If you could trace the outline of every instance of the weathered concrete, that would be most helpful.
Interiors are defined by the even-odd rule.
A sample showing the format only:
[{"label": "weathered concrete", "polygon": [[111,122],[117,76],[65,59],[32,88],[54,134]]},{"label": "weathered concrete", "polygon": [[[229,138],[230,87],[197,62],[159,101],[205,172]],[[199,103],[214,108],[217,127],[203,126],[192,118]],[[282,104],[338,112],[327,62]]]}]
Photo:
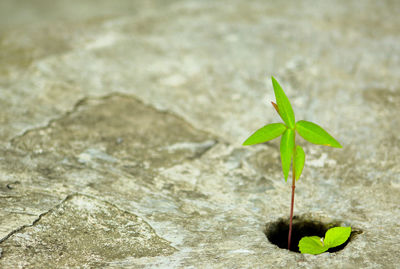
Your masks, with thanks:
[{"label": "weathered concrete", "polygon": [[1,261],[2,267],[34,267],[38,268],[44,266],[44,260],[49,267],[78,267],[83,265],[93,267],[104,266],[109,260],[124,259],[128,257],[138,258],[159,256],[172,254],[175,250],[167,241],[157,236],[149,225],[139,218],[131,213],[122,211],[114,206],[83,195],[68,196],[58,207],[43,215],[31,226],[17,232],[2,244],[7,251]]},{"label": "weathered concrete", "polygon": [[[400,45],[400,4],[396,1],[270,1],[152,1],[145,4],[125,0],[113,5],[108,1],[75,1],[35,1],[35,6],[29,2],[5,0],[0,2],[0,268],[123,267],[222,268],[396,268],[400,262],[397,252],[400,239],[400,118]],[[338,221],[361,231],[342,251],[314,256],[292,253],[270,244],[264,234],[265,225],[289,214],[290,184],[283,182],[279,159],[279,140],[252,147],[241,147],[241,142],[253,131],[267,122],[280,121],[268,102],[274,99],[271,84],[266,75],[275,75],[289,96],[298,119],[312,120],[327,128],[343,145],[343,149],[331,149],[300,142],[306,152],[306,167],[296,189],[295,213],[328,223]]]}]

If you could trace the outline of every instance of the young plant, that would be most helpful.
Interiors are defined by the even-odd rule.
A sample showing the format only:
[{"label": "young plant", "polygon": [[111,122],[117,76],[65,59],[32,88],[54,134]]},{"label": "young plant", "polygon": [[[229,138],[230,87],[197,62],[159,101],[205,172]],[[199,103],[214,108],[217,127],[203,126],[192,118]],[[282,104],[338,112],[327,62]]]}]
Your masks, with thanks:
[{"label": "young plant", "polygon": [[323,145],[332,147],[341,148],[340,143],[336,140],[322,128],[316,124],[311,122],[302,120],[295,122],[295,116],[291,105],[287,97],[279,84],[274,77],[271,77],[274,91],[277,103],[271,102],[277,112],[282,119],[284,123],[274,123],[266,125],[255,132],[242,144],[245,145],[252,145],[266,142],[282,135],[280,143],[280,149],[282,168],[285,180],[286,182],[288,177],[290,168],[292,162],[292,191],[291,200],[290,219],[288,237],[288,249],[290,249],[291,242],[292,224],[294,203],[295,181],[299,179],[303,169],[305,161],[305,154],[302,148],[298,145],[296,145],[296,132],[306,140],[314,144]]},{"label": "young plant", "polygon": [[349,237],[351,233],[351,227],[335,227],[328,230],[325,234],[325,238],[321,238],[317,236],[307,236],[302,238],[299,242],[298,246],[301,253],[306,254],[320,254],[326,251],[331,248],[339,246],[346,242]]}]

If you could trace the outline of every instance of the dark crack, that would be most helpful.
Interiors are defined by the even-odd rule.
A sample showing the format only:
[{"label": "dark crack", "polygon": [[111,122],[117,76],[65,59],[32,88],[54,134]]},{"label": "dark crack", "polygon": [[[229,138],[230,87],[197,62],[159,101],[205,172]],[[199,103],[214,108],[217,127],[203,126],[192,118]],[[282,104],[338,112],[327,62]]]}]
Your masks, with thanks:
[{"label": "dark crack", "polygon": [[43,130],[50,128],[53,123],[61,120],[67,117],[77,111],[81,105],[82,106],[89,98],[87,97],[83,97],[85,98],[82,98],[76,102],[72,109],[66,112],[60,116],[56,118],[52,119],[49,120],[48,123],[43,126],[35,127],[29,129],[24,131],[24,132],[15,136],[9,140],[9,141],[12,146],[15,142],[15,141],[23,137],[32,132]]},{"label": "dark crack", "polygon": [[[135,96],[118,92],[115,92],[99,97],[86,96],[78,100],[72,108],[58,117],[49,120],[48,123],[43,126],[34,127],[27,130],[15,136],[9,140],[10,144],[15,144],[15,141],[27,135],[32,132],[43,130],[51,127],[53,123],[60,121],[73,114],[77,112],[79,108],[85,105],[91,100],[106,100],[115,97],[129,98],[133,99],[147,107],[156,111],[162,114],[171,116],[185,123],[189,127],[200,131],[200,129],[194,126],[183,117],[171,111],[167,110],[163,110],[159,109],[151,104],[147,103],[140,99]],[[201,130],[204,133],[206,133],[214,137],[219,137],[212,132],[208,131]],[[211,147],[198,154],[200,157],[211,148]],[[215,142],[214,147],[219,141],[223,141],[225,139],[219,138]]]},{"label": "dark crack", "polygon": [[47,211],[43,213],[42,213],[30,224],[26,224],[19,227],[10,232],[9,234],[4,237],[0,239],[0,244],[9,238],[13,235],[24,230],[25,228],[32,227],[37,223],[45,216],[57,209],[64,203],[72,198],[72,197],[77,194],[72,194],[68,195],[59,203]]},{"label": "dark crack", "polygon": [[[121,208],[113,203],[110,202],[91,195],[80,193],[73,193],[68,195],[62,200],[57,204],[45,212],[41,213],[31,224],[26,224],[19,227],[15,229],[8,234],[4,237],[0,239],[0,245],[8,239],[15,234],[23,231],[24,229],[35,226],[44,217],[56,210],[60,208],[63,204],[77,196],[85,197],[90,199],[99,201],[107,205],[115,208],[123,213],[134,216],[138,217],[137,215],[127,210]],[[151,225],[140,216],[141,221],[150,227],[154,232],[157,237],[170,243],[169,241],[159,236]],[[34,215],[28,213],[23,212],[21,214]],[[169,246],[175,250],[179,250],[172,246]],[[2,250],[0,247],[0,259]],[[22,212],[11,212],[14,213],[20,213]]]}]

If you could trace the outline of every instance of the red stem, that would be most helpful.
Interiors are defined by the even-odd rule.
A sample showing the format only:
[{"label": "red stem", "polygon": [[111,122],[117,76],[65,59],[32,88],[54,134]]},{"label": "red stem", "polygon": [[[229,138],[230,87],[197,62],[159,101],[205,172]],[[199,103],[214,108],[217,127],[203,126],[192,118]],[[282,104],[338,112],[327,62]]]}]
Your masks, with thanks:
[{"label": "red stem", "polygon": [[292,226],[293,214],[294,204],[295,186],[295,152],[296,148],[295,141],[295,133],[294,135],[294,145],[293,156],[292,175],[292,191],[291,200],[290,219],[289,225],[288,242],[288,250],[290,250],[291,242]]}]

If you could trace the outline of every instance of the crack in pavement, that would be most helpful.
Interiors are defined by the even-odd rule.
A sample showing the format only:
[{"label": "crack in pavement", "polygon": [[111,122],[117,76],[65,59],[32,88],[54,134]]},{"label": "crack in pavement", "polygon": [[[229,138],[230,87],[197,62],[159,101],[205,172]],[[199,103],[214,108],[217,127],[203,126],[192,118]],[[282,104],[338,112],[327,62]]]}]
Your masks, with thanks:
[{"label": "crack in pavement", "polygon": [[26,224],[19,227],[13,230],[8,234],[4,237],[0,239],[0,244],[9,238],[13,235],[25,229],[25,228],[32,227],[38,222],[45,216],[57,209],[64,203],[72,198],[75,194],[69,194],[59,203],[45,212],[41,213],[31,224]]},{"label": "crack in pavement", "polygon": [[53,123],[61,120],[77,111],[81,105],[82,106],[89,98],[90,97],[84,97],[80,99],[73,105],[72,109],[66,112],[60,116],[49,120],[44,126],[40,126],[31,128],[26,130],[20,134],[17,135],[10,139],[9,142],[11,145],[15,143],[15,141],[23,137],[32,132],[42,130],[49,128],[50,128]]},{"label": "crack in pavement", "polygon": [[115,92],[99,97],[86,96],[78,100],[72,108],[58,117],[51,119],[43,126],[33,127],[14,137],[9,140],[9,144],[12,148],[16,144],[17,140],[22,138],[30,133],[48,129],[55,123],[61,121],[77,112],[82,106],[88,105],[89,101],[104,101],[111,98],[115,97],[119,97],[132,99],[142,104],[146,107],[155,111],[163,115],[171,116],[182,122],[182,123],[195,130],[198,130],[209,135],[216,139],[212,139],[212,145],[207,146],[195,153],[195,155],[187,159],[190,160],[194,160],[200,158],[211,149],[217,145],[221,142],[230,144],[221,137],[211,132],[203,130],[194,126],[183,117],[171,111],[167,110],[163,110],[159,109],[153,105],[145,102],[141,99],[136,96],[123,93],[119,92]]},{"label": "crack in pavement", "polygon": [[[145,106],[154,110],[159,113],[172,116],[180,120],[186,124],[190,127],[197,130],[201,130],[202,132],[207,133],[213,136],[218,136],[208,131],[205,131],[201,129],[194,126],[183,117],[169,110],[162,110],[151,104],[146,102],[134,95],[131,95],[120,92],[112,92],[112,93],[105,95],[97,97],[91,96],[86,96],[78,100],[69,111],[67,111],[58,117],[49,120],[46,125],[31,128],[26,130],[10,139],[9,140],[10,144],[14,144],[16,140],[23,137],[32,132],[46,129],[51,127],[54,122],[60,121],[74,113],[81,107],[83,106],[91,100],[99,100],[103,101],[115,97],[119,97],[130,98],[135,100],[141,103]],[[218,138],[216,141],[216,145],[222,138]]]},{"label": "crack in pavement", "polygon": [[[101,199],[95,196],[77,192],[66,195],[66,197],[54,206],[45,212],[41,213],[31,224],[26,224],[19,227],[13,230],[8,234],[4,237],[0,239],[0,245],[8,239],[15,234],[23,231],[24,229],[35,226],[41,219],[59,208],[65,203],[78,196],[84,197],[99,201],[107,205],[115,208],[123,213],[134,216],[138,218],[152,229],[156,237],[169,242],[171,248],[178,250],[178,249],[172,246],[170,241],[167,240],[157,234],[155,229],[146,221],[141,217],[136,214],[129,211],[121,208],[113,203],[106,200]],[[0,259],[1,257],[1,249],[0,247]],[[20,213],[19,211],[14,213]]]}]

